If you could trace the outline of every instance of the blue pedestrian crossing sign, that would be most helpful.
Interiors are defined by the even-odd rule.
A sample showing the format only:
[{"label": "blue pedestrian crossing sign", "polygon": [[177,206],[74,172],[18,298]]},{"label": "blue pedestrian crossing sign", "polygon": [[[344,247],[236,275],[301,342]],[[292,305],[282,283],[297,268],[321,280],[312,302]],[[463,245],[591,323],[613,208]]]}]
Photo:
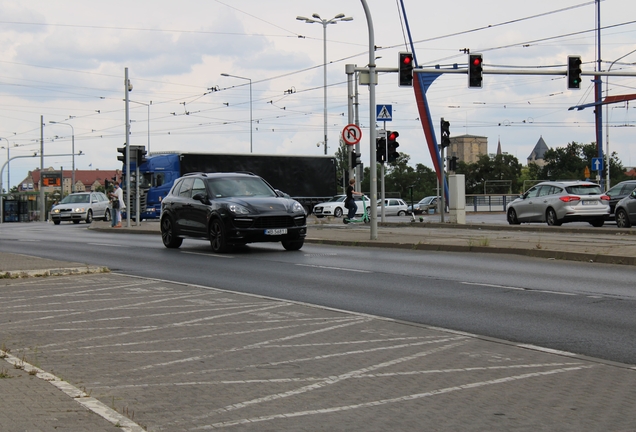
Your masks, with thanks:
[{"label": "blue pedestrian crossing sign", "polygon": [[603,158],[601,157],[594,157],[596,158],[592,158],[592,168],[593,170],[598,172],[603,170]]},{"label": "blue pedestrian crossing sign", "polygon": [[392,105],[388,105],[384,104],[386,105],[376,105],[376,121],[392,121]]}]

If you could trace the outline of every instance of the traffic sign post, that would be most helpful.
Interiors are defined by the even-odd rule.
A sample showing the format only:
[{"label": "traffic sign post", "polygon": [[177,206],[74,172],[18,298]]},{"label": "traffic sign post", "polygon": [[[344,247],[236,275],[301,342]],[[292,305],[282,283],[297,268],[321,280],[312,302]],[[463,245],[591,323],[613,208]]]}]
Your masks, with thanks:
[{"label": "traffic sign post", "polygon": [[355,149],[353,146],[361,141],[362,135],[361,129],[358,125],[354,124],[349,124],[343,129],[342,134],[342,139],[349,149],[347,152],[347,159],[351,161],[349,168],[349,175],[348,173],[350,179],[354,178],[355,174],[355,169],[357,166],[357,160],[361,155],[355,153]]}]

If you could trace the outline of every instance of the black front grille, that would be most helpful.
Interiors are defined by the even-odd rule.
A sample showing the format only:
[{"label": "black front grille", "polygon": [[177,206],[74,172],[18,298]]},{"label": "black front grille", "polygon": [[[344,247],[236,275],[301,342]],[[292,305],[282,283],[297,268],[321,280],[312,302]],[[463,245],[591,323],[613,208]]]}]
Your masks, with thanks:
[{"label": "black front grille", "polygon": [[286,228],[295,226],[293,218],[289,216],[268,216],[266,217],[261,217],[256,219],[253,224],[254,228]]},{"label": "black front grille", "polygon": [[306,217],[298,217],[294,218],[290,216],[267,216],[253,219],[243,218],[245,219],[239,218],[233,220],[233,224],[236,228],[243,229],[248,229],[253,228],[258,229],[281,228],[289,228],[297,226],[302,226],[306,225]]}]

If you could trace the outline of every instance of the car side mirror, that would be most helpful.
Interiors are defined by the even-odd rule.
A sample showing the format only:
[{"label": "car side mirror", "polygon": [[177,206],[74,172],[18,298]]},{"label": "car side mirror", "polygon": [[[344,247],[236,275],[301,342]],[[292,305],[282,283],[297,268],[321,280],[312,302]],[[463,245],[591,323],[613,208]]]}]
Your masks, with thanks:
[{"label": "car side mirror", "polygon": [[204,204],[209,204],[209,201],[207,195],[203,193],[197,193],[191,198],[193,199],[201,202]]}]

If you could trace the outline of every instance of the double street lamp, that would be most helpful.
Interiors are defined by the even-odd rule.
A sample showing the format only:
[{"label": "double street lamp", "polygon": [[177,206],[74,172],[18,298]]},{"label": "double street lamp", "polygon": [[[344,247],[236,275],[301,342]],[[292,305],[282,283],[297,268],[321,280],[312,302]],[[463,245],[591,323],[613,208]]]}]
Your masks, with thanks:
[{"label": "double street lamp", "polygon": [[75,161],[74,140],[74,128],[71,124],[62,122],[49,121],[49,123],[53,124],[57,124],[64,125],[71,127],[72,131],[72,171],[71,182],[72,180],[71,189],[71,193],[75,193]]},{"label": "double street lamp", "polygon": [[221,73],[221,76],[227,77],[231,77],[245,80],[249,81],[249,98],[250,120],[250,154],[253,150],[253,131],[252,108],[252,80],[249,78],[233,75],[225,73]]},{"label": "double street lamp", "polygon": [[323,28],[323,44],[324,64],[323,66],[324,82],[324,154],[327,155],[328,118],[327,117],[327,44],[326,33],[327,25],[332,24],[336,24],[340,21],[352,21],[353,17],[345,17],[345,15],[341,13],[330,19],[322,19],[318,13],[314,13],[311,18],[301,16],[297,16],[297,20],[303,21],[306,23],[315,23],[322,24]]}]

